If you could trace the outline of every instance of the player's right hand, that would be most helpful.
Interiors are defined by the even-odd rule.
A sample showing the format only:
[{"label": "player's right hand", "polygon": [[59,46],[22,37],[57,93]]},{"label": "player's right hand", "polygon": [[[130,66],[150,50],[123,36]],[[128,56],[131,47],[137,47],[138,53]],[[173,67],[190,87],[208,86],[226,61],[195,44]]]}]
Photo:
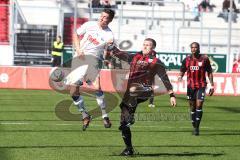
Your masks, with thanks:
[{"label": "player's right hand", "polygon": [[84,54],[80,49],[76,49],[77,56],[81,59],[84,59],[85,55]]},{"label": "player's right hand", "polygon": [[214,92],[214,87],[212,85],[209,90],[209,96],[212,96]]}]

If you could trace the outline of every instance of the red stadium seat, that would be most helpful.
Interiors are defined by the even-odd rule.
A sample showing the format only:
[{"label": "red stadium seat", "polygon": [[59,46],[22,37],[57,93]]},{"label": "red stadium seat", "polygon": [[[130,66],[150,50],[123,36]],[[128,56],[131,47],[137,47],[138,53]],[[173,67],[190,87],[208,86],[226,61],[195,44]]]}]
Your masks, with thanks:
[{"label": "red stadium seat", "polygon": [[0,0],[0,27],[1,25],[0,32],[0,44],[9,44],[9,7],[5,5],[9,5],[9,0]]}]

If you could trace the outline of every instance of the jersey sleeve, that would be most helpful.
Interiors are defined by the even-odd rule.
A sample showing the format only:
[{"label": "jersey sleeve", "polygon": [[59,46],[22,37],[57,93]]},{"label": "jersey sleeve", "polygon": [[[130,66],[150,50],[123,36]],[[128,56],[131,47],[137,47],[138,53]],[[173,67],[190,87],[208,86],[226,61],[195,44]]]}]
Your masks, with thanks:
[{"label": "jersey sleeve", "polygon": [[182,62],[182,64],[180,68],[180,72],[181,72],[185,73],[187,69],[186,66],[186,57]]},{"label": "jersey sleeve", "polygon": [[164,85],[168,91],[173,89],[172,85],[166,72],[165,66],[159,59],[156,64],[156,69],[155,67],[157,75],[159,76],[162,81]]},{"label": "jersey sleeve", "polygon": [[113,55],[114,56],[120,59],[129,63],[131,62],[134,56],[134,54],[131,54],[127,52],[123,51],[122,51],[115,46],[113,45],[111,49],[111,51]]},{"label": "jersey sleeve", "polygon": [[209,58],[207,56],[206,61],[206,70],[208,73],[212,73],[212,69]]},{"label": "jersey sleeve", "polygon": [[77,35],[82,35],[86,33],[86,29],[88,24],[87,22],[83,24],[76,30]]}]

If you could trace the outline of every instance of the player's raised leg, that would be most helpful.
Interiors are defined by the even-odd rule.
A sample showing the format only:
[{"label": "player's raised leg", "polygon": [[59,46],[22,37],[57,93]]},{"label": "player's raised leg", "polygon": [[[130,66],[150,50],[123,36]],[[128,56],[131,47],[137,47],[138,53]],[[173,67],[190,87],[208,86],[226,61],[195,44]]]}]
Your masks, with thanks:
[{"label": "player's raised leg", "polygon": [[79,111],[80,111],[82,115],[83,125],[83,131],[85,131],[87,127],[88,127],[91,120],[91,117],[87,111],[85,106],[83,97],[80,94],[79,90],[79,86],[71,86],[70,89],[70,94],[73,100],[73,102],[77,107]]}]

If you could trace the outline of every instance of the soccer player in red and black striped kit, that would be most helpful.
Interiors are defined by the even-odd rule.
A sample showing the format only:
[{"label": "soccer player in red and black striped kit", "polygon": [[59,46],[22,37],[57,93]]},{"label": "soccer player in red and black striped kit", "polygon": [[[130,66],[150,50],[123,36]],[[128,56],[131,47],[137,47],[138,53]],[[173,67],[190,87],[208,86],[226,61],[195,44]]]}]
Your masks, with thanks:
[{"label": "soccer player in red and black striped kit", "polygon": [[205,55],[200,54],[200,50],[199,43],[195,42],[192,42],[190,46],[192,55],[188,56],[183,60],[178,79],[180,82],[186,71],[187,73],[187,98],[189,101],[189,107],[190,105],[192,123],[194,130],[193,129],[193,134],[197,136],[199,135],[199,128],[202,117],[203,112],[202,109],[204,101],[205,96],[205,92],[207,84],[206,79],[206,73],[207,73],[211,86],[209,91],[209,95],[212,96],[214,92],[214,86],[213,79],[212,68],[210,64],[209,58]]},{"label": "soccer player in red and black striped kit", "polygon": [[138,104],[148,100],[152,96],[153,90],[152,85],[156,74],[160,77],[168,92],[170,97],[170,102],[172,106],[176,106],[176,99],[172,89],[172,86],[170,82],[163,63],[158,59],[154,56],[153,52],[156,52],[153,50],[156,46],[156,41],[150,38],[146,38],[143,43],[142,51],[135,54],[128,54],[127,52],[121,51],[116,47],[114,45],[109,47],[110,54],[130,63],[130,71],[128,81],[127,88],[120,105],[121,111],[121,118],[119,130],[122,132],[122,136],[126,147],[120,155],[127,156],[134,154],[131,138],[131,132],[130,127],[134,122],[134,114]]}]

